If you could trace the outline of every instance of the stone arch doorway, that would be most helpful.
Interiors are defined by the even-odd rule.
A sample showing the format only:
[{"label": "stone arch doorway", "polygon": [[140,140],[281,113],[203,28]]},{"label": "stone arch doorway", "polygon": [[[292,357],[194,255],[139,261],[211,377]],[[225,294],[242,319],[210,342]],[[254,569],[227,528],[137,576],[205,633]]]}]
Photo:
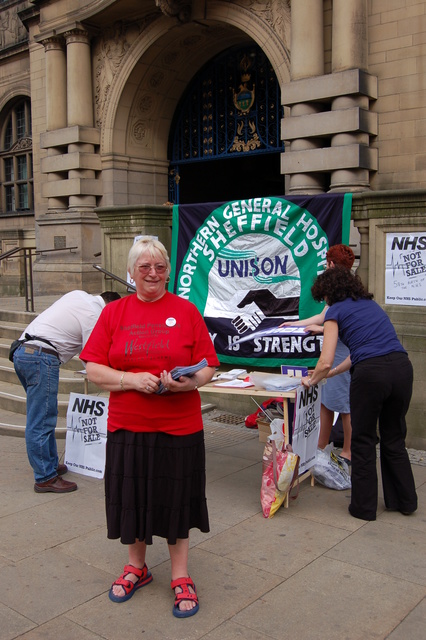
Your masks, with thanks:
[{"label": "stone arch doorway", "polygon": [[[222,14],[219,19],[207,20],[205,24],[194,22],[179,27],[162,17],[149,24],[117,25],[102,30],[93,47],[96,88],[96,123],[101,132],[102,179],[104,187],[100,206],[135,205],[144,204],[163,205],[169,198],[169,173],[170,164],[169,143],[173,120],[188,86],[204,66],[231,47],[260,46],[273,67],[280,87],[289,80],[289,63],[287,47],[282,43],[288,40],[283,32],[281,40],[269,25],[247,20],[245,32],[234,23],[224,24]],[[269,181],[268,176],[279,176],[280,168],[279,151],[273,160],[264,155],[262,159],[249,158],[236,169],[235,159],[232,167],[234,187],[240,181],[251,185],[254,176],[263,173],[265,182]],[[112,50],[110,46],[111,38],[119,43],[114,72],[109,71],[108,56]],[[284,193],[284,180],[281,176],[282,186],[274,183],[274,189],[267,183],[259,189],[264,193]],[[225,184],[230,172],[221,159],[221,185]],[[196,172],[202,170],[193,168],[191,180],[194,184],[198,179]],[[219,169],[212,163],[210,171],[216,173]],[[210,197],[223,197],[217,190]]]},{"label": "stone arch doorway", "polygon": [[220,201],[264,195],[282,195],[284,191],[284,182],[280,172],[280,155],[284,150],[284,145],[280,138],[280,125],[282,114],[279,84],[271,64],[262,49],[253,43],[245,46],[231,47],[208,62],[191,81],[177,108],[170,131],[168,155],[171,162],[169,174],[169,201],[176,203],[182,202]]}]

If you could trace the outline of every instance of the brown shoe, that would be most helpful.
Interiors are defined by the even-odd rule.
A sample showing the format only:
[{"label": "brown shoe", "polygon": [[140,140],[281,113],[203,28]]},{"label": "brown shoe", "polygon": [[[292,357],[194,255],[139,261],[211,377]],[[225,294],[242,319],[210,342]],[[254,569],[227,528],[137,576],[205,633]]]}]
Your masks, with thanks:
[{"label": "brown shoe", "polygon": [[58,475],[61,476],[67,473],[68,471],[68,467],[64,464],[59,463],[57,468],[56,470]]},{"label": "brown shoe", "polygon": [[50,492],[57,493],[66,493],[71,492],[77,490],[77,485],[76,483],[64,480],[59,476],[57,476],[47,481],[42,483],[34,483],[34,491],[38,493]]}]

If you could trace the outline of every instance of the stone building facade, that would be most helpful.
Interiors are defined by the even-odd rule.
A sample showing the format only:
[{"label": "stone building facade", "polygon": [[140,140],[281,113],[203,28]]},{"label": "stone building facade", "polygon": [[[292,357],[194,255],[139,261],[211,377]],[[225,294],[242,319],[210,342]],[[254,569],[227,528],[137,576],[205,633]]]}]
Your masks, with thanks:
[{"label": "stone building facade", "polygon": [[[426,2],[417,0],[195,0],[26,0],[0,1],[0,253],[19,247],[33,247],[37,252],[33,267],[35,293],[59,293],[74,288],[98,291],[102,275],[92,267],[96,261],[123,271],[123,257],[135,232],[157,233],[166,244],[170,244],[171,222],[171,182],[179,183],[171,162],[171,141],[178,113],[189,86],[209,63],[228,50],[260,50],[271,66],[280,92],[280,147],[274,151],[281,194],[354,192],[353,222],[360,234],[361,257],[360,272],[379,302],[384,305],[385,231],[425,232],[426,134],[426,92],[424,83],[426,52]],[[412,412],[412,443],[426,439],[419,420],[423,410],[421,389],[425,380],[424,308],[386,305],[415,364],[417,384]],[[23,258],[21,254],[0,261],[0,295],[22,292]],[[217,157],[215,165],[204,162],[202,174],[185,174],[188,194],[192,183],[213,184],[224,163]],[[199,114],[189,125],[188,134],[209,140],[210,130],[200,103]],[[254,172],[248,181],[264,188],[260,157],[252,153]],[[247,67],[239,88],[229,87],[243,97]],[[218,200],[228,199],[222,191]]]}]

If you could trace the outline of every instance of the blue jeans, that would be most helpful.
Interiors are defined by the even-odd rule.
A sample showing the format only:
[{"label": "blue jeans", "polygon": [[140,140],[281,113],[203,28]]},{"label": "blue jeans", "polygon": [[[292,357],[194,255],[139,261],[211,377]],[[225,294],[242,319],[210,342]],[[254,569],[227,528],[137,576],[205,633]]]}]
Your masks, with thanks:
[{"label": "blue jeans", "polygon": [[27,413],[25,437],[28,459],[33,470],[36,484],[49,480],[57,475],[58,457],[55,433],[58,411],[59,372],[60,362],[56,356],[36,351],[32,353],[26,353],[24,344],[17,349],[14,355],[14,366],[18,377],[27,395]]}]

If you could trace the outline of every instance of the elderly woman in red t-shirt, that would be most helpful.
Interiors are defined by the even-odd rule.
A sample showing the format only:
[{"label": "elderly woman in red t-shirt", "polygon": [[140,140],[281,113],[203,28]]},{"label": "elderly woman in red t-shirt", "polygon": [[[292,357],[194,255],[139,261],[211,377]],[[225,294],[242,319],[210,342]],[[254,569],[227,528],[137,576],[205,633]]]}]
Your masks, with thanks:
[{"label": "elderly woman in red t-shirt", "polygon": [[[123,602],[132,597],[135,591],[152,581],[152,576],[145,563],[146,549],[156,535],[167,539],[171,561],[171,586],[175,593],[173,613],[176,617],[187,617],[195,614],[199,607],[195,586],[188,573],[189,529],[196,528],[208,533],[209,525],[205,493],[205,449],[200,397],[197,389],[211,380],[218,360],[204,321],[194,304],[165,290],[171,266],[165,246],[148,235],[134,244],[129,253],[127,269],[135,284],[137,292],[107,306],[94,329],[81,355],[86,364],[88,379],[110,392],[105,482],[108,538],[117,539],[128,546],[129,563],[110,589],[109,596],[113,602]],[[197,364],[205,358],[207,364],[190,377],[184,375],[175,381],[169,372],[175,367]],[[164,393],[158,393],[161,384]]]}]

